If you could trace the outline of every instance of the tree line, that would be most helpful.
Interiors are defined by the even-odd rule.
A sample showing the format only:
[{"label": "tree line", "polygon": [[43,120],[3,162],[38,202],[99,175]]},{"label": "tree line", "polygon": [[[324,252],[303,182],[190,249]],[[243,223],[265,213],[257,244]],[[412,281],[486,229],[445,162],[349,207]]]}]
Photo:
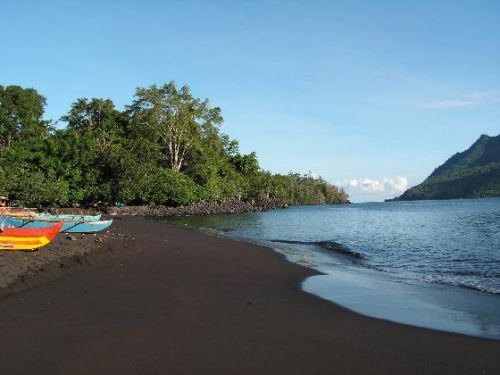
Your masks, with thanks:
[{"label": "tree line", "polygon": [[162,85],[137,88],[132,101],[123,111],[118,110],[110,99],[94,98],[80,98],[74,101],[68,111],[60,120],[68,125],[62,129],[57,129],[43,117],[47,99],[34,89],[12,85],[0,87],[0,194],[8,196],[16,206],[68,206],[100,203],[108,205],[119,203],[134,205],[185,205],[199,201],[221,201],[228,198],[249,199],[276,199],[288,204],[346,203],[349,198],[344,191],[320,178],[313,178],[295,173],[275,174],[260,168],[256,153],[241,154],[238,142],[220,131],[223,120],[220,108],[211,106],[209,101],[194,97],[188,86],[178,87],[173,81]]}]

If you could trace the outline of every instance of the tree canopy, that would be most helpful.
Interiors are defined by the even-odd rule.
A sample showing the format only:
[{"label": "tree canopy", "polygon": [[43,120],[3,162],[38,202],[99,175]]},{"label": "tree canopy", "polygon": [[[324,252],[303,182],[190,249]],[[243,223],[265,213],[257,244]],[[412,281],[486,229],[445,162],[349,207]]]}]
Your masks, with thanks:
[{"label": "tree canopy", "polygon": [[137,88],[133,101],[122,111],[118,110],[111,99],[97,98],[77,98],[62,119],[68,125],[61,129],[50,129],[50,122],[43,119],[45,98],[32,89],[24,89],[18,86],[0,87],[0,194],[9,196],[15,204],[29,206],[65,206],[97,203],[110,204],[117,202],[129,204],[184,205],[200,201],[218,201],[230,198],[249,200],[273,198],[289,204],[344,203],[349,199],[343,191],[321,179],[315,179],[293,173],[287,175],[273,174],[260,168],[256,153],[240,154],[238,142],[220,131],[223,120],[220,108],[211,106],[208,100],[194,97],[188,86],[178,87],[173,81],[160,86],[154,85],[144,88]]},{"label": "tree canopy", "polygon": [[46,99],[38,93],[35,89],[22,87],[13,85],[4,87],[0,85],[0,149],[10,146],[12,142],[21,139],[26,139],[32,137],[39,137],[47,134],[49,130],[49,122],[42,120]]},{"label": "tree canopy", "polygon": [[133,103],[128,108],[128,112],[132,126],[138,128],[139,135],[142,129],[147,129],[146,133],[153,137],[153,141],[160,140],[164,151],[165,164],[174,171],[180,171],[183,167],[187,154],[201,142],[208,139],[213,135],[217,135],[218,131],[217,126],[223,123],[220,108],[211,108],[207,100],[201,100],[193,97],[188,86],[182,86],[179,90],[173,81],[159,87],[155,85],[145,88],[137,88]]}]

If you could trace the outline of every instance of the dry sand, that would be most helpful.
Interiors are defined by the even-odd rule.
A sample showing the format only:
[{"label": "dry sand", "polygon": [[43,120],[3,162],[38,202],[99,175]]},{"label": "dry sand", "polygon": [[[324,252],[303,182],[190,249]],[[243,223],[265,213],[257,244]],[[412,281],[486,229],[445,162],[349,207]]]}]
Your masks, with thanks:
[{"label": "dry sand", "polygon": [[76,234],[71,233],[65,234],[60,234],[48,245],[35,251],[4,251],[0,250],[0,293],[8,293],[11,289],[18,290],[25,283],[29,285],[38,283],[47,278],[53,278],[54,274],[54,270],[68,268],[87,262],[92,258],[101,253],[102,249],[108,247],[111,241],[115,242],[118,240],[130,240],[132,236],[116,231],[114,227],[105,232],[94,234]]}]

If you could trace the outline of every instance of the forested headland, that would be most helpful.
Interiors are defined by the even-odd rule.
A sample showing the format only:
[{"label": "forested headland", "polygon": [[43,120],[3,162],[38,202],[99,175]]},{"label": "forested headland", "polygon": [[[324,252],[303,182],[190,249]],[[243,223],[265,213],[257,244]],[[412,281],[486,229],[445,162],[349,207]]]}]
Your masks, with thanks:
[{"label": "forested headland", "polygon": [[275,174],[260,168],[256,153],[241,154],[238,142],[220,131],[223,120],[220,108],[211,106],[209,102],[195,97],[188,86],[178,87],[173,81],[163,85],[137,88],[132,101],[120,112],[111,99],[93,98],[79,98],[74,101],[67,113],[58,120],[66,124],[65,128],[55,128],[54,121],[43,119],[47,99],[34,89],[17,86],[0,86],[0,195],[8,196],[13,205],[32,207],[102,205],[124,204],[131,205],[161,205],[172,206],[187,205],[197,202],[219,202],[230,199],[247,201],[273,199],[289,205],[306,204],[331,204],[348,202],[348,196],[344,191],[320,178],[313,178],[295,173]]},{"label": "forested headland", "polygon": [[407,190],[399,197],[392,200],[452,199],[500,197],[500,135],[492,137],[487,135],[481,135],[479,139],[466,150],[455,154],[444,163],[435,169],[422,183]]}]

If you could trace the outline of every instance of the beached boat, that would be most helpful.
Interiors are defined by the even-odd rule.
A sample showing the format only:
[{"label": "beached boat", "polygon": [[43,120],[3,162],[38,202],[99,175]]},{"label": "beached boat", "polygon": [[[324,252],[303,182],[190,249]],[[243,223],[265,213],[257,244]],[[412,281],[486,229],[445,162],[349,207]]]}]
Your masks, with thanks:
[{"label": "beached boat", "polygon": [[[75,221],[65,220],[61,230],[62,233],[95,233],[103,230],[107,228],[112,224],[113,220],[85,221]],[[51,219],[24,217],[9,217],[4,220],[9,226],[13,226],[19,228],[46,228],[58,221]]]},{"label": "beached boat", "polygon": [[49,219],[53,220],[76,221],[98,221],[101,219],[101,215],[85,215],[63,214],[59,214],[41,213],[37,213],[35,218]]},{"label": "beached boat", "polygon": [[37,213],[31,209],[23,208],[4,207],[0,207],[0,216],[24,217],[36,217]]},{"label": "beached boat", "polygon": [[21,228],[11,227],[7,221],[11,219],[6,218],[0,225],[0,250],[34,250],[46,245],[52,241],[60,231],[63,225],[63,221],[44,228]]}]

